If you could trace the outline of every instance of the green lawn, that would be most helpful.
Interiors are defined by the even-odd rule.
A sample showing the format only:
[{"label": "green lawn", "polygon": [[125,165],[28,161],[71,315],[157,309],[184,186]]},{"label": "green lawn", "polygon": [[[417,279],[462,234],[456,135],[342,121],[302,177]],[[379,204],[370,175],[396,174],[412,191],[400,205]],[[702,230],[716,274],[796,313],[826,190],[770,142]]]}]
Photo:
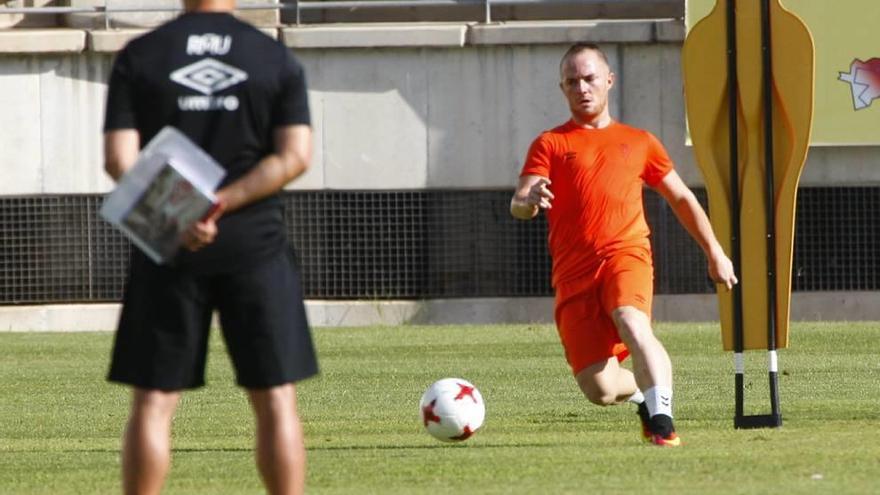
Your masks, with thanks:
[{"label": "green lawn", "polygon": [[[301,412],[306,425],[310,494],[450,494],[671,493],[716,494],[880,493],[880,323],[817,323],[793,325],[790,349],[780,351],[780,392],[785,426],[777,430],[733,430],[732,355],[721,351],[717,325],[663,324],[656,330],[672,355],[676,373],[676,420],[685,446],[678,449],[657,449],[639,443],[637,419],[630,406],[602,408],[590,405],[579,394],[565,364],[552,326],[473,326],[316,329],[315,334],[323,373],[300,387]],[[128,391],[103,380],[113,335],[106,333],[0,333],[0,494],[105,494],[118,492],[119,438],[127,410]],[[262,492],[251,458],[251,419],[244,397],[231,383],[231,372],[219,338],[214,339],[207,388],[185,395],[175,423],[173,469],[167,485],[167,494],[230,494]],[[417,400],[432,380],[455,375],[473,381],[487,399],[487,423],[473,438],[462,444],[442,444],[420,430]],[[747,354],[747,414],[767,412],[766,353]]]}]

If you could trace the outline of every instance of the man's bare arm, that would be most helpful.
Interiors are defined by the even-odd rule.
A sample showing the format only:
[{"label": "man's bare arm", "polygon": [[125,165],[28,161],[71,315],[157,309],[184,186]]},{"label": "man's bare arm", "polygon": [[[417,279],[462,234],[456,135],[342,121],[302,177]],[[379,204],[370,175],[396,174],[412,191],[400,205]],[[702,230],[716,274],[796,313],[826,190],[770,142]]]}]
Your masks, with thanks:
[{"label": "man's bare arm", "polygon": [[665,176],[655,188],[672,207],[674,213],[682,225],[700,246],[708,260],[709,275],[715,282],[723,284],[730,290],[738,281],[731,262],[723,250],[714,234],[709,219],[693,193],[681,179],[679,175],[673,170]]},{"label": "man's bare arm", "polygon": [[184,246],[193,251],[200,249],[214,241],[218,232],[216,222],[225,212],[236,210],[279,191],[288,183],[303,173],[310,163],[312,147],[310,127],[305,125],[284,126],[275,130],[275,152],[265,157],[247,174],[216,192],[218,207],[211,215],[190,227],[183,235]]},{"label": "man's bare arm", "polygon": [[538,213],[540,209],[549,209],[552,207],[551,202],[554,197],[553,193],[549,190],[550,180],[546,177],[534,175],[526,175],[519,178],[517,187],[511,200],[510,209],[511,215],[518,219],[525,220],[529,220],[535,217]]},{"label": "man's bare arm", "polygon": [[112,179],[118,182],[121,177],[133,166],[137,159],[139,153],[140,143],[140,139],[138,131],[133,129],[109,130],[104,135],[105,170]]},{"label": "man's bare arm", "polygon": [[275,129],[275,152],[265,157],[248,173],[234,182],[217,191],[218,200],[224,205],[225,212],[233,211],[279,191],[287,184],[304,172],[310,164],[312,149],[312,137],[311,128],[306,125],[293,125]]}]

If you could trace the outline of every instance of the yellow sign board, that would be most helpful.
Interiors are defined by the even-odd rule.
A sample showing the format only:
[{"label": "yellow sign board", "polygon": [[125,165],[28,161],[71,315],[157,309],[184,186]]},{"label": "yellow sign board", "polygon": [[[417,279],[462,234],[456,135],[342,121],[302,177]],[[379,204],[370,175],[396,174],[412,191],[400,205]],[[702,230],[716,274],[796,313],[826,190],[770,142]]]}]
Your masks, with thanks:
[{"label": "yellow sign board", "polygon": [[[877,0],[842,0],[833,2],[824,0],[782,0],[783,5],[797,15],[806,23],[814,38],[816,67],[815,78],[816,99],[811,145],[880,145],[880,45],[877,41],[880,22],[880,11]],[[711,11],[717,0],[686,0],[686,19],[688,30]],[[754,34],[760,38],[760,31]]]}]

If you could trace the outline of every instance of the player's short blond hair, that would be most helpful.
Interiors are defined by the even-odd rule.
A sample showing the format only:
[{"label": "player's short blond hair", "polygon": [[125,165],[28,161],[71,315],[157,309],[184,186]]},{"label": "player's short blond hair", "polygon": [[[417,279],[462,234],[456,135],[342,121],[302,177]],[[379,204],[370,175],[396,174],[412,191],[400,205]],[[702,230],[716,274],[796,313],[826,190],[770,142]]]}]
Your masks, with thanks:
[{"label": "player's short blond hair", "polygon": [[566,62],[572,57],[584,51],[591,51],[595,52],[610,70],[610,65],[604,52],[598,44],[587,42],[581,42],[571,45],[562,57],[559,66],[560,76]]}]

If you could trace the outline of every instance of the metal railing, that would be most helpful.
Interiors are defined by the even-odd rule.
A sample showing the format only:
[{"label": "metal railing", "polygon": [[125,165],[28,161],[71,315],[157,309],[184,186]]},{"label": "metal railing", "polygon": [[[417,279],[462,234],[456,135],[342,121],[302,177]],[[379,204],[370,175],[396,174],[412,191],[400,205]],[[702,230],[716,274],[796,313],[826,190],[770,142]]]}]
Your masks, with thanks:
[{"label": "metal railing", "polygon": [[[640,6],[651,4],[669,3],[669,0],[325,0],[288,0],[284,3],[272,3],[239,5],[235,8],[240,11],[251,10],[273,10],[293,12],[296,26],[302,24],[302,13],[309,11],[335,11],[346,10],[351,11],[375,9],[403,9],[417,7],[482,7],[482,19],[473,19],[478,22],[491,23],[493,19],[492,12],[493,7],[503,7],[553,5],[587,6],[591,5]],[[0,8],[0,14],[49,15],[82,14],[92,14],[103,15],[106,30],[111,28],[111,14],[120,14],[167,12],[178,12],[183,10],[179,7],[134,7],[116,6],[114,0],[106,0],[104,6],[62,7],[45,6],[41,7],[12,7]]]}]

